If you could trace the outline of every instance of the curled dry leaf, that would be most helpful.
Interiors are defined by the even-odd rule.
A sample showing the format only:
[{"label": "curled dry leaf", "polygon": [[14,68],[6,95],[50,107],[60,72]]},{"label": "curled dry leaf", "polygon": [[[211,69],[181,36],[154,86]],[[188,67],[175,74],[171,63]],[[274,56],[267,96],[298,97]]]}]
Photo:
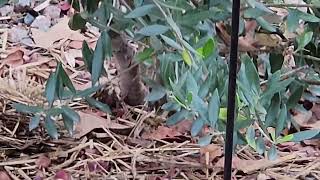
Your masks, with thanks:
[{"label": "curled dry leaf", "polygon": [[77,138],[79,138],[85,135],[93,130],[97,128],[105,128],[118,130],[125,129],[129,129],[133,127],[125,125],[124,125],[113,122],[108,118],[108,119],[103,118],[93,114],[85,113],[80,111],[80,112],[77,113],[80,115],[80,121],[81,122],[77,123],[74,137]]},{"label": "curled dry leaf", "polygon": [[67,62],[71,67],[75,67],[76,63],[76,58],[78,58],[82,57],[82,51],[78,49],[70,49],[66,52],[64,52],[64,55],[65,59]]},{"label": "curled dry leaf", "polygon": [[7,173],[8,172],[2,171],[0,171],[0,180],[11,180],[11,179]]},{"label": "curled dry leaf", "polygon": [[283,53],[284,58],[283,67],[286,69],[290,70],[296,66],[293,54],[294,52],[294,46],[290,46],[286,48]]},{"label": "curled dry leaf", "polygon": [[38,168],[40,169],[44,168],[48,168],[50,166],[51,162],[51,160],[46,156],[42,154],[42,155],[39,156],[35,163]]},{"label": "curled dry leaf", "polygon": [[320,105],[315,103],[310,111],[302,111],[296,110],[294,113],[293,118],[299,126],[310,129],[320,129]]},{"label": "curled dry leaf", "polygon": [[18,66],[23,64],[24,62],[23,58],[24,54],[25,53],[21,50],[17,50],[7,56],[2,62],[4,65],[8,65],[12,67],[18,67]]},{"label": "curled dry leaf", "polygon": [[42,31],[47,31],[49,28],[51,24],[50,18],[49,20],[46,16],[41,15],[37,17],[36,18],[33,22],[32,21],[31,27],[37,28]]},{"label": "curled dry leaf", "polygon": [[81,41],[85,40],[85,38],[80,32],[71,30],[68,25],[69,18],[65,17],[64,17],[55,25],[45,32],[42,31],[34,28],[31,29],[32,33],[32,36],[36,45],[38,46],[46,49],[50,47],[54,44],[54,42],[58,41],[62,39],[68,39]]}]

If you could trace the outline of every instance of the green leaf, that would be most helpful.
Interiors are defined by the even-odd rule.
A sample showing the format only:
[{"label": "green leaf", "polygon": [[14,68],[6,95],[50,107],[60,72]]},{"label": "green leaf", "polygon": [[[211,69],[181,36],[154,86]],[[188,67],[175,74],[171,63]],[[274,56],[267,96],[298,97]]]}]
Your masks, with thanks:
[{"label": "green leaf", "polygon": [[90,97],[86,97],[86,100],[90,105],[95,107],[106,113],[110,114],[112,113],[111,109],[108,105],[96,100],[95,99]]},{"label": "green leaf", "polygon": [[69,4],[77,11],[80,12],[80,1],[78,0],[68,0]]},{"label": "green leaf", "polygon": [[246,138],[247,144],[251,147],[256,150],[256,146],[255,135],[255,131],[253,127],[251,126],[249,127],[248,128],[246,134]]},{"label": "green leaf", "polygon": [[305,32],[296,38],[296,40],[298,44],[297,50],[296,51],[302,50],[312,39],[313,35],[313,32],[311,31],[307,32]]},{"label": "green leaf", "polygon": [[218,119],[219,115],[220,105],[220,101],[218,91],[216,88],[210,100],[208,110],[208,118],[210,119],[208,119],[212,128],[216,126],[215,125]]},{"label": "green leaf", "polygon": [[184,61],[187,65],[191,66],[192,65],[192,61],[191,57],[189,53],[186,49],[184,49],[181,54]]},{"label": "green leaf", "polygon": [[144,16],[151,12],[153,9],[154,7],[155,9],[155,5],[151,4],[146,5],[142,6],[135,8],[137,9],[132,10],[132,11],[123,17],[127,18],[135,18]]},{"label": "green leaf", "polygon": [[67,74],[64,70],[61,63],[60,62],[58,66],[60,66],[59,71],[60,72],[58,72],[63,84],[74,94],[76,93],[76,89],[74,87],[72,82]]},{"label": "green leaf", "polygon": [[51,73],[47,81],[45,88],[45,95],[47,99],[48,103],[49,101],[49,106],[52,106],[54,99],[55,101],[56,92],[56,88],[58,84],[57,85],[58,79],[58,74],[56,73]]},{"label": "green leaf", "polygon": [[157,24],[153,24],[153,25],[146,26],[140,29],[140,30],[136,33],[141,34],[145,36],[153,36],[162,34],[168,31],[169,29],[169,27],[167,26]]},{"label": "green leaf", "polygon": [[199,89],[197,81],[195,80],[193,75],[189,72],[187,74],[187,78],[188,80],[186,82],[186,86],[187,92],[192,92],[193,95],[197,95],[199,91]]},{"label": "green leaf", "polygon": [[265,126],[268,127],[273,124],[275,120],[278,116],[280,107],[280,101],[279,96],[277,93],[271,100],[271,104],[268,109],[267,112],[265,123]]},{"label": "green leaf", "polygon": [[263,11],[259,10],[261,9],[253,8],[249,8],[245,10],[244,13],[244,18],[252,18],[256,19],[257,18],[265,15],[268,14],[267,12]]},{"label": "green leaf", "polygon": [[26,105],[19,103],[13,103],[13,107],[15,108],[17,112],[26,113],[34,114],[43,111],[43,108],[42,108],[38,106],[32,106]]},{"label": "green leaf", "polygon": [[262,3],[254,0],[247,0],[248,4],[253,8],[256,8],[262,11],[269,13],[273,13],[273,11],[272,11],[268,8]]},{"label": "green leaf", "polygon": [[179,50],[183,50],[183,48],[175,41],[168,37],[164,35],[160,35],[161,37],[165,42],[165,43],[174,48]]},{"label": "green leaf", "polygon": [[259,137],[256,141],[256,150],[259,154],[263,154],[265,152],[266,148],[264,141],[262,137]]},{"label": "green leaf", "polygon": [[40,114],[36,114],[36,115],[32,117],[29,123],[29,131],[31,131],[39,126],[41,115]]},{"label": "green leaf", "polygon": [[[94,13],[97,9],[99,5],[100,0],[87,0],[86,7],[86,9],[90,14]],[[72,0],[75,1],[77,0]]]},{"label": "green leaf", "polygon": [[104,87],[101,85],[98,86],[94,86],[90,88],[77,92],[76,97],[81,98],[89,96],[94,93],[98,91],[100,89]]},{"label": "green leaf", "polygon": [[211,7],[210,10],[205,10],[198,8],[194,10],[190,11],[189,11],[185,14],[177,19],[176,18],[176,22],[182,25],[192,26],[197,24],[198,22],[203,21],[209,18],[213,21],[216,22],[216,21],[225,20],[228,16],[229,18],[229,12],[227,11],[225,11],[216,7]]},{"label": "green leaf", "polygon": [[297,132],[292,134],[293,138],[292,137],[291,141],[296,142],[301,142],[305,140],[310,139],[316,136],[320,133],[320,129],[311,129],[313,130],[308,130]]},{"label": "green leaf", "polygon": [[308,22],[320,22],[320,20],[319,18],[315,16],[301,11],[296,9],[289,8],[288,10],[287,23],[287,27],[289,32],[293,32],[298,28],[299,24],[299,20],[301,19]]},{"label": "green leaf", "polygon": [[1,7],[7,3],[8,3],[8,0],[0,0],[0,7]]},{"label": "green leaf", "polygon": [[147,59],[151,58],[152,54],[154,53],[154,49],[152,48],[148,48],[144,49],[141,53],[140,51],[137,55],[135,55],[134,59],[138,61],[138,62],[142,62]]},{"label": "green leaf", "polygon": [[259,17],[255,19],[257,20],[257,21],[260,26],[264,29],[270,32],[275,32],[277,31],[275,27],[273,26],[262,17]]},{"label": "green leaf", "polygon": [[145,101],[149,101],[151,102],[156,101],[160,99],[166,95],[166,89],[160,85],[155,85],[157,86],[153,86],[151,92],[145,97]]},{"label": "green leaf", "polygon": [[79,13],[75,13],[70,19],[68,24],[70,28],[70,29],[75,30],[84,29],[86,24],[86,20],[82,17],[81,18],[81,14]]},{"label": "green leaf", "polygon": [[287,109],[285,104],[284,104],[280,111],[279,117],[276,124],[277,124],[275,131],[276,131],[276,135],[275,133],[276,138],[279,137],[281,132],[282,132],[286,122],[287,116]]},{"label": "green leaf", "polygon": [[203,47],[203,50],[202,50],[204,58],[208,58],[214,51],[215,47],[215,43],[213,39],[210,38],[205,44]]},{"label": "green leaf", "polygon": [[109,58],[112,56],[111,43],[110,37],[106,31],[103,31],[101,34],[100,38],[98,39],[96,47],[93,55],[92,70],[92,84],[95,85],[97,81],[98,81],[104,67],[104,61],[106,57],[110,57]]},{"label": "green leaf", "polygon": [[47,111],[45,112],[47,116],[58,116],[63,113],[63,110],[59,107],[54,107],[56,108],[51,108]]},{"label": "green leaf", "polygon": [[54,120],[52,120],[50,116],[46,116],[45,121],[45,127],[47,131],[47,132],[49,135],[50,136],[55,139],[58,139],[58,135],[59,136],[57,128],[55,124]]},{"label": "green leaf", "polygon": [[249,88],[254,91],[257,96],[260,92],[260,86],[259,75],[256,68],[251,59],[248,55],[247,55],[240,56],[245,68],[245,74],[247,79],[250,86]]},{"label": "green leaf", "polygon": [[206,146],[210,144],[213,136],[214,135],[208,134],[204,136],[200,138],[199,137],[198,144],[203,147],[204,146]]},{"label": "green leaf", "polygon": [[64,105],[64,106],[61,107],[62,111],[63,111],[63,115],[66,117],[67,117],[71,120],[76,123],[80,121],[80,117],[78,113],[69,107]]},{"label": "green leaf", "polygon": [[202,129],[204,125],[204,121],[203,119],[199,117],[198,119],[197,117],[197,119],[193,121],[191,128],[191,136],[194,137],[198,135]]},{"label": "green leaf", "polygon": [[277,156],[277,151],[275,146],[273,145],[272,145],[268,152],[268,159],[272,161],[276,160],[278,155]]},{"label": "green leaf", "polygon": [[166,122],[167,125],[170,126],[174,125],[183,120],[189,115],[189,112],[186,110],[182,110],[178,112],[177,112],[168,118]]},{"label": "green leaf", "polygon": [[287,104],[287,109],[291,109],[295,107],[299,101],[302,96],[304,90],[303,86],[299,86],[297,89],[296,88],[294,92],[292,92],[292,93],[288,100],[286,104]]},{"label": "green leaf", "polygon": [[287,135],[283,137],[281,137],[277,139],[277,143],[280,144],[286,142],[292,141],[293,137],[293,136],[294,135],[291,134]]},{"label": "green leaf", "polygon": [[83,41],[82,48],[83,59],[86,67],[89,72],[92,73],[92,67],[93,55],[93,51],[88,45],[86,41]]}]

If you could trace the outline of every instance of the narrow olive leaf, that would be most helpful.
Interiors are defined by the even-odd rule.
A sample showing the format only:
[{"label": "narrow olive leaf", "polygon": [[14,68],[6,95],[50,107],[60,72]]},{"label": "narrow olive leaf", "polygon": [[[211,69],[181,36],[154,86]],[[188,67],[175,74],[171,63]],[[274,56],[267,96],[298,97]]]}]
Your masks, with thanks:
[{"label": "narrow olive leaf", "polygon": [[64,114],[62,114],[64,125],[68,132],[71,137],[73,135],[74,127],[74,121]]},{"label": "narrow olive leaf", "polygon": [[142,6],[135,8],[137,9],[132,10],[132,11],[123,17],[127,18],[135,18],[144,16],[151,12],[154,7],[155,9],[155,5],[151,4],[149,4],[147,5]]},{"label": "narrow olive leaf", "polygon": [[256,20],[261,27],[266,30],[270,32],[275,32],[277,31],[275,27],[273,26],[262,17],[258,17],[257,19],[256,17]]},{"label": "narrow olive leaf", "polygon": [[155,85],[157,86],[153,86],[151,92],[145,97],[145,101],[149,101],[151,102],[156,101],[160,99],[166,95],[166,89],[163,87],[159,85]]},{"label": "narrow olive leaf", "polygon": [[311,31],[309,32],[305,32],[296,38],[297,44],[298,42],[298,46],[296,50],[297,51],[301,50],[312,40],[313,34],[313,32]]},{"label": "narrow olive leaf", "polygon": [[286,142],[292,141],[293,137],[293,136],[294,135],[290,134],[288,135],[287,135],[283,137],[278,138],[276,142],[279,144]]},{"label": "narrow olive leaf", "polygon": [[70,19],[68,23],[69,26],[71,30],[75,30],[84,29],[86,24],[86,20],[82,17],[81,17],[80,13],[77,13],[73,15]]},{"label": "narrow olive leaf", "polygon": [[164,35],[160,35],[162,39],[163,39],[165,43],[174,48],[182,51],[183,49],[177,42],[168,37]]},{"label": "narrow olive leaf", "polygon": [[24,113],[29,113],[33,114],[38,113],[44,110],[42,109],[44,108],[42,108],[38,106],[30,106],[19,103],[13,103],[13,107],[15,108],[17,112]]},{"label": "narrow olive leaf", "polygon": [[97,42],[97,44],[93,55],[92,70],[92,83],[94,86],[97,82],[102,72],[102,70],[104,67],[104,61],[106,57],[110,57],[112,56],[111,45],[111,41],[106,31],[103,31],[100,36]]},{"label": "narrow olive leaf", "polygon": [[299,20],[301,19],[308,22],[320,22],[320,18],[317,17],[311,14],[306,13],[301,11],[297,9],[295,9],[289,8],[288,10],[287,23],[287,27],[289,32],[293,32],[298,28],[299,24]]},{"label": "narrow olive leaf", "polygon": [[47,111],[44,113],[48,116],[58,116],[63,113],[63,110],[59,107],[54,107],[56,108],[51,108]]},{"label": "narrow olive leaf", "polygon": [[80,121],[80,117],[78,113],[69,107],[64,105],[64,106],[61,107],[61,108],[63,112],[62,114],[67,117],[71,120],[76,123]]},{"label": "narrow olive leaf", "polygon": [[192,93],[194,96],[198,94],[199,90],[199,88],[198,84],[193,75],[189,72],[187,74],[187,78],[188,80],[186,82],[186,88],[188,92],[192,92]]},{"label": "narrow olive leaf", "polygon": [[31,131],[39,126],[41,115],[40,114],[36,114],[36,115],[32,117],[29,123],[29,131]]},{"label": "narrow olive leaf", "polygon": [[45,121],[45,127],[47,131],[47,132],[49,135],[50,136],[55,139],[58,139],[58,135],[59,136],[57,128],[55,124],[54,120],[52,120],[50,116],[46,116]]},{"label": "narrow olive leaf", "polygon": [[308,130],[297,132],[292,134],[293,138],[292,137],[291,141],[296,142],[300,142],[305,140],[310,139],[316,136],[320,133],[320,129],[311,129],[313,130]]},{"label": "narrow olive leaf", "polygon": [[265,143],[262,137],[259,137],[256,141],[256,151],[261,155],[265,152],[266,148]]},{"label": "narrow olive leaf", "polygon": [[191,136],[194,137],[198,135],[202,129],[204,125],[204,121],[205,122],[202,118],[198,117],[197,119],[193,121],[191,128]]},{"label": "narrow olive leaf", "polygon": [[95,99],[90,97],[86,97],[86,100],[90,105],[95,107],[106,113],[110,113],[109,114],[112,112],[110,107],[108,105],[96,100]]},{"label": "narrow olive leaf", "polygon": [[277,125],[275,130],[276,134],[275,133],[276,138],[280,136],[280,134],[282,131],[285,125],[285,124],[287,117],[287,109],[285,104],[283,104],[283,106],[280,111],[279,117],[277,121]]},{"label": "narrow olive leaf", "polygon": [[166,122],[167,125],[170,126],[174,125],[183,120],[189,115],[189,112],[188,111],[183,109],[184,110],[180,110],[182,111],[177,112],[168,118]]},{"label": "narrow olive leaf", "polygon": [[58,74],[56,73],[51,73],[47,81],[45,89],[45,95],[47,99],[48,103],[49,101],[49,106],[51,106],[52,105],[54,100],[55,100],[56,92],[57,83],[58,79]]},{"label": "narrow olive leaf", "polygon": [[298,87],[293,93],[292,93],[287,102],[287,109],[291,109],[295,107],[299,101],[304,91],[304,90],[303,86]]},{"label": "narrow olive leaf", "polygon": [[83,41],[82,48],[83,59],[86,67],[89,72],[91,73],[92,71],[92,67],[93,55],[93,51],[88,45],[86,41]]},{"label": "narrow olive leaf", "polygon": [[100,89],[104,87],[101,85],[97,85],[99,86],[94,86],[90,88],[80,91],[77,92],[76,97],[79,98],[83,98],[91,95],[96,92]]},{"label": "narrow olive leaf", "polygon": [[153,36],[163,34],[169,30],[169,27],[167,26],[157,24],[153,24],[153,25],[146,26],[141,29],[136,33],[141,34],[145,36]]},{"label": "narrow olive leaf", "polygon": [[276,160],[278,155],[277,156],[277,151],[275,146],[273,145],[272,145],[268,152],[268,159],[272,161]]},{"label": "narrow olive leaf", "polygon": [[152,54],[154,53],[154,49],[152,48],[147,48],[145,49],[141,52],[137,53],[137,55],[135,55],[134,59],[138,61],[139,62],[143,62],[143,61],[148,59],[151,58]]},{"label": "narrow olive leaf", "polygon": [[59,63],[60,69],[59,74],[60,78],[62,81],[63,85],[65,85],[74,95],[76,92],[76,91],[75,87],[74,87],[72,82],[67,74],[63,68],[61,63]]},{"label": "narrow olive leaf", "polygon": [[87,1],[86,6],[86,10],[90,13],[94,13],[97,9],[99,5],[100,0],[87,0],[86,3]]},{"label": "narrow olive leaf", "polygon": [[260,92],[260,86],[259,75],[256,68],[251,59],[248,55],[244,55],[242,56],[241,57],[242,62],[243,61],[245,69],[245,73],[246,77],[247,78],[249,83],[250,83],[250,87],[247,88],[254,90],[254,91],[257,96]]},{"label": "narrow olive leaf", "polygon": [[220,103],[219,94],[217,89],[216,88],[210,100],[208,110],[208,118],[210,119],[208,119],[210,123],[212,128],[216,126],[215,125],[217,121],[219,116],[219,112],[220,108],[219,109]]},{"label": "narrow olive leaf", "polygon": [[246,136],[246,140],[248,145],[254,149],[256,149],[255,133],[255,131],[253,127],[251,126],[247,129]]},{"label": "narrow olive leaf", "polygon": [[191,57],[189,53],[186,49],[184,49],[181,54],[184,61],[187,65],[191,66],[192,65],[192,61]]},{"label": "narrow olive leaf", "polygon": [[198,144],[203,147],[204,146],[206,146],[210,144],[213,136],[214,135],[208,134],[204,136],[200,138],[199,137]]},{"label": "narrow olive leaf", "polygon": [[203,54],[204,58],[206,58],[210,56],[214,51],[215,47],[215,43],[213,39],[210,38],[205,44],[203,47]]}]

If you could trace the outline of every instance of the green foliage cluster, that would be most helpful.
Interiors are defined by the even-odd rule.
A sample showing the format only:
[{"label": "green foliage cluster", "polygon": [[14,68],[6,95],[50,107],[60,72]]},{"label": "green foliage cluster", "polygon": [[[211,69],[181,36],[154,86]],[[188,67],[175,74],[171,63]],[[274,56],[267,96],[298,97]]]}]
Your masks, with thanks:
[{"label": "green foliage cluster", "polygon": [[[167,119],[167,125],[173,125],[186,118],[194,120],[191,129],[191,136],[197,136],[204,126],[209,126],[216,130],[225,132],[228,73],[228,68],[226,58],[219,55],[218,44],[215,33],[214,23],[220,21],[227,21],[231,14],[231,2],[222,0],[208,1],[209,4],[200,3],[196,9],[187,0],[134,0],[134,10],[122,11],[107,0],[72,0],[72,5],[77,12],[70,21],[69,26],[75,30],[84,28],[87,22],[101,29],[102,33],[94,51],[84,42],[83,47],[83,54],[86,66],[92,77],[93,88],[82,92],[75,92],[61,65],[58,66],[57,71],[50,76],[46,87],[46,95],[50,108],[56,97],[62,98],[65,86],[71,93],[71,97],[84,97],[91,104],[106,111],[110,111],[106,106],[88,97],[102,86],[96,85],[99,78],[103,73],[103,61],[111,56],[111,42],[108,32],[116,33],[125,32],[128,38],[147,44],[143,51],[136,54],[135,60],[142,65],[147,62],[155,63],[152,56],[159,62],[158,72],[163,84],[156,83],[153,79],[145,79],[146,84],[153,89],[145,100],[153,102],[165,97],[167,101],[161,108],[175,113]],[[271,52],[259,56],[263,61],[267,77],[266,89],[262,90],[260,86],[261,82],[254,61],[245,52],[241,56],[241,67],[238,73],[237,84],[237,114],[236,118],[234,144],[248,144],[258,152],[262,154],[267,152],[271,159],[276,157],[275,145],[288,141],[301,141],[319,136],[320,130],[306,130],[284,136],[281,132],[289,123],[299,130],[299,128],[292,118],[289,110],[298,106],[297,103],[301,97],[307,95],[304,91],[309,85],[295,76],[284,79],[282,75],[286,72],[281,68],[283,57]],[[318,53],[316,41],[318,35],[312,33],[320,20],[316,15],[288,7],[288,15],[283,22],[289,32],[295,32],[301,20],[305,21],[305,32],[297,37],[295,44],[295,54]],[[275,14],[262,3],[255,0],[247,0],[242,2],[247,6],[241,18],[240,33],[244,31],[243,19],[255,19],[261,28],[271,33],[278,31],[278,27],[270,23],[265,19],[265,15]],[[50,117],[51,109],[45,110],[33,106],[29,112],[30,107],[16,105],[17,109],[35,114],[31,122],[31,129],[37,125],[44,112],[45,117]],[[63,112],[72,110],[63,105],[54,115],[62,114],[67,128],[78,119],[74,112],[72,117],[66,117]],[[208,145],[215,133],[211,132],[199,139],[199,144]],[[52,122],[46,118],[45,122],[50,135],[56,137]],[[319,76],[316,71],[310,70],[306,77],[318,80]],[[301,66],[307,63],[317,65],[317,62],[309,62],[304,59],[297,59],[297,64]],[[264,139],[268,139],[273,146],[267,147]],[[276,130],[270,133],[267,127],[272,127]],[[254,126],[259,127],[259,133],[255,133]],[[247,128],[246,134],[239,129]],[[305,51],[311,48],[312,51]]]}]

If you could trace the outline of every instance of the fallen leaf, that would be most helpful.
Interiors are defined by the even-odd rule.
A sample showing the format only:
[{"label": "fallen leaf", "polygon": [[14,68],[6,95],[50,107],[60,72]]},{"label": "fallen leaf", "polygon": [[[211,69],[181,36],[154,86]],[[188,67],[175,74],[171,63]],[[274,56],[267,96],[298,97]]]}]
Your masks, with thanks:
[{"label": "fallen leaf", "polygon": [[201,147],[200,150],[200,155],[201,155],[200,157],[202,162],[205,162],[206,154],[209,153],[209,162],[211,162],[215,159],[223,154],[221,147],[222,146],[220,146],[216,144],[209,144],[209,145]]},{"label": "fallen leaf", "polygon": [[10,27],[8,40],[13,43],[23,42],[24,40],[29,39],[30,39],[29,34],[28,36],[28,32],[24,27],[20,26],[16,26],[11,28]]},{"label": "fallen leaf", "polygon": [[299,126],[310,129],[320,129],[320,105],[318,104],[314,104],[311,109],[310,111],[303,111],[295,110],[294,113],[293,118]]},{"label": "fallen leaf", "polygon": [[0,8],[0,15],[2,16],[6,16],[13,12],[14,8],[14,7],[10,5],[6,5]]},{"label": "fallen leaf", "polygon": [[0,171],[0,180],[11,180],[11,179],[7,173],[8,172],[2,171]]},{"label": "fallen leaf", "polygon": [[48,168],[51,163],[51,160],[46,156],[42,154],[42,155],[39,156],[35,163],[38,168],[40,169],[44,168]]},{"label": "fallen leaf", "polygon": [[174,138],[174,137],[182,135],[180,132],[176,131],[176,129],[175,128],[171,128],[163,126],[159,126],[158,128],[152,131],[146,132],[145,131],[142,135],[142,138],[151,140],[154,139],[159,139]]},{"label": "fallen leaf", "polygon": [[58,5],[50,5],[44,9],[44,15],[52,19],[56,19],[60,18],[61,9],[60,9]]},{"label": "fallen leaf", "polygon": [[79,138],[87,134],[93,130],[97,128],[104,128],[120,130],[123,129],[128,129],[133,127],[125,125],[124,125],[113,122],[109,119],[107,119],[97,116],[93,114],[86,113],[79,111],[78,113],[80,117],[80,122],[76,124],[75,133],[74,137],[77,138]]},{"label": "fallen leaf", "polygon": [[75,67],[76,63],[76,58],[82,57],[82,51],[78,49],[70,49],[66,52],[64,52],[64,56],[67,62],[71,67]]},{"label": "fallen leaf", "polygon": [[42,31],[34,28],[31,29],[34,41],[37,46],[47,49],[52,46],[54,42],[58,41],[62,39],[68,39],[77,40],[82,41],[80,40],[85,40],[85,37],[78,31],[74,31],[69,28],[68,24],[69,18],[65,17],[55,25],[45,32]]},{"label": "fallen leaf", "polygon": [[271,177],[265,174],[259,173],[256,179],[257,180],[268,180],[273,179]]},{"label": "fallen leaf", "polygon": [[18,67],[18,66],[23,64],[24,62],[23,58],[24,54],[25,53],[21,50],[17,50],[10,54],[4,59],[3,59],[2,63],[3,63],[10,66],[14,68],[14,67]]},{"label": "fallen leaf", "polygon": [[296,66],[294,57],[293,52],[294,54],[294,46],[290,46],[286,48],[283,53],[284,58],[283,67],[288,70],[292,70],[292,68],[294,68]]},{"label": "fallen leaf", "polygon": [[59,170],[58,172],[57,170],[55,177],[54,175],[54,180],[71,180],[72,179],[70,174],[67,172],[63,170]]},{"label": "fallen leaf", "polygon": [[71,41],[68,45],[68,47],[75,49],[81,49],[82,47],[83,41]]}]

